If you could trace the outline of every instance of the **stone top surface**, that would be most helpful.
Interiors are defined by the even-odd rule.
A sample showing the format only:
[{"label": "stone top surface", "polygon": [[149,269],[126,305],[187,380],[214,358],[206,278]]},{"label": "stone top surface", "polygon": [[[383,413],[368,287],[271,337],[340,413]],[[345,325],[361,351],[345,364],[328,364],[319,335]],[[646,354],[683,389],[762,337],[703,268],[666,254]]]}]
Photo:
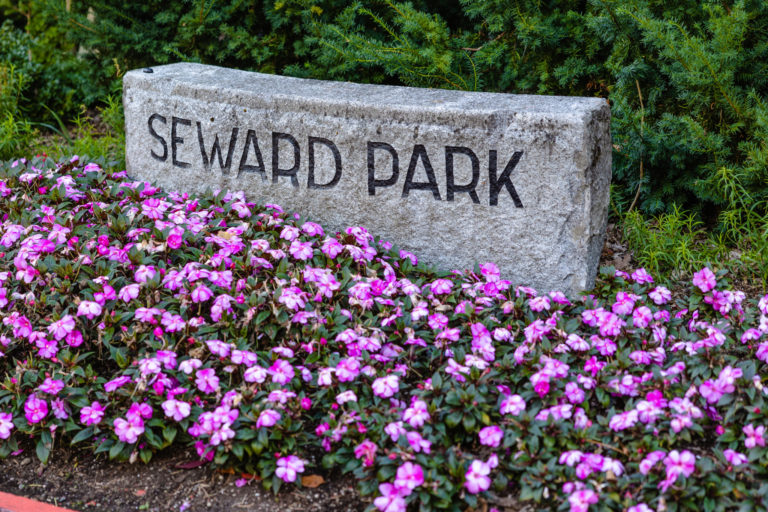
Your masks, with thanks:
[{"label": "stone top surface", "polygon": [[330,105],[364,108],[373,114],[378,112],[389,117],[394,110],[404,114],[412,112],[422,120],[425,113],[460,113],[464,116],[487,116],[502,117],[518,115],[539,115],[565,122],[581,123],[587,114],[606,107],[605,99],[576,97],[508,94],[365,84],[297,78],[258,73],[194,63],[178,63],[153,67],[151,73],[136,69],[125,74],[125,85],[177,96],[185,96],[202,100],[221,101],[222,90],[226,88],[228,96],[234,93],[257,106],[265,106],[279,100],[283,110],[289,109],[293,101],[316,102],[326,108]]}]

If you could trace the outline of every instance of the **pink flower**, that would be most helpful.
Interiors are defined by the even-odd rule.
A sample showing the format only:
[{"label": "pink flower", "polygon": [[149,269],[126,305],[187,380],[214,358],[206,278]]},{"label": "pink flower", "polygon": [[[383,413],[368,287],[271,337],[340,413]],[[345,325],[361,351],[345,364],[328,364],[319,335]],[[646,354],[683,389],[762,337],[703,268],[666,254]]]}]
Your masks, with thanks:
[{"label": "pink flower", "polygon": [[479,435],[480,444],[491,447],[495,448],[499,446],[503,438],[503,431],[500,427],[491,425],[493,426],[487,426],[480,430]]},{"label": "pink flower", "polygon": [[64,382],[60,380],[56,379],[52,379],[47,376],[43,383],[38,387],[38,391],[39,391],[53,395],[57,395],[64,387]]},{"label": "pink flower", "polygon": [[270,367],[268,371],[272,376],[272,381],[281,385],[286,385],[292,380],[295,375],[294,369],[289,362],[278,358]]},{"label": "pink flower", "polygon": [[189,403],[173,399],[169,399],[164,401],[161,406],[166,417],[171,417],[177,422],[189,416],[191,411],[191,407]]},{"label": "pink flower", "polygon": [[12,416],[8,413],[0,412],[0,439],[7,439],[11,436],[11,432],[15,427],[12,421]]},{"label": "pink flower", "polygon": [[502,401],[500,409],[501,414],[511,414],[514,416],[519,416],[526,408],[526,404],[524,399],[519,395],[515,394],[507,397]]},{"label": "pink flower", "polygon": [[290,456],[280,458],[277,462],[277,468],[274,474],[286,482],[294,482],[297,478],[297,474],[304,472],[304,461],[293,455],[288,455]]},{"label": "pink flower", "polygon": [[741,428],[746,437],[745,442],[745,447],[748,449],[755,448],[753,447],[758,446],[765,447],[765,441],[764,437],[765,431],[765,426],[759,426],[755,428],[752,423],[751,423]]},{"label": "pink flower", "polygon": [[704,268],[694,274],[693,279],[693,284],[699,288],[704,294],[715,288],[716,284],[716,277],[712,271],[708,267],[704,267]]},{"label": "pink flower", "polygon": [[573,512],[586,512],[588,509],[590,504],[594,504],[599,501],[599,497],[592,489],[583,489],[576,491],[569,496],[568,500],[571,506],[570,511]]},{"label": "pink flower", "polygon": [[421,428],[424,424],[426,422],[430,420],[427,404],[421,400],[417,400],[413,402],[412,406],[405,410],[403,416],[403,421],[406,421],[412,428]]},{"label": "pink flower", "polygon": [[261,412],[257,420],[256,425],[257,428],[266,427],[271,427],[275,425],[281,418],[281,414],[279,412],[272,409],[266,409]]},{"label": "pink flower", "polygon": [[196,371],[196,378],[195,382],[198,389],[204,393],[215,393],[219,388],[219,378],[215,375],[215,369],[209,368]]},{"label": "pink flower", "polygon": [[660,305],[667,303],[671,298],[671,292],[666,287],[662,286],[658,286],[655,288],[647,295],[653,300],[655,304]]},{"label": "pink flower", "polygon": [[377,445],[371,441],[366,439],[354,448],[354,454],[357,459],[363,458],[363,466],[368,467],[372,466],[375,459],[375,455],[377,450]]},{"label": "pink flower", "polygon": [[423,469],[420,465],[409,462],[406,462],[398,468],[394,482],[395,488],[405,495],[410,494],[411,491],[424,483]]},{"label": "pink flower", "polygon": [[25,413],[25,417],[30,424],[38,423],[44,419],[48,412],[48,406],[46,401],[38,398],[36,395],[32,394],[27,399],[24,406]]},{"label": "pink flower", "polygon": [[491,468],[486,462],[479,460],[474,460],[470,465],[465,475],[465,481],[464,486],[470,494],[476,494],[490,488],[491,480],[489,476]]},{"label": "pink flower", "polygon": [[121,387],[132,380],[130,376],[120,376],[104,384],[104,388],[106,392],[112,392]]},{"label": "pink flower", "polygon": [[119,440],[130,444],[135,443],[140,435],[144,432],[144,423],[141,417],[136,415],[129,415],[127,420],[122,418],[116,418],[113,423],[116,435],[117,435]]},{"label": "pink flower", "polygon": [[373,394],[381,398],[391,398],[399,389],[399,380],[398,376],[394,374],[391,374],[384,377],[379,378],[374,381],[372,385]]},{"label": "pink flower", "polygon": [[653,277],[643,268],[639,268],[632,273],[631,276],[632,279],[639,284],[646,284],[654,282]]},{"label": "pink flower", "polygon": [[123,287],[118,293],[118,298],[126,303],[128,303],[137,298],[139,294],[140,288],[139,284],[131,284]]},{"label": "pink flower", "polygon": [[298,240],[294,240],[290,246],[289,251],[294,258],[302,261],[311,259],[313,255],[313,250],[311,242],[302,242]]},{"label": "pink flower", "polygon": [[454,283],[447,279],[437,279],[431,283],[430,288],[434,295],[442,295],[450,293]]},{"label": "pink flower", "polygon": [[47,327],[48,332],[53,335],[56,340],[58,341],[64,338],[73,331],[76,325],[75,320],[71,315],[66,315],[59,320],[53,323]]},{"label": "pink flower", "polygon": [[382,512],[406,512],[407,506],[401,491],[392,484],[388,483],[383,483],[379,485],[379,492],[382,494],[374,500],[374,505]]},{"label": "pink flower", "polygon": [[727,449],[722,452],[724,456],[728,463],[734,466],[740,465],[746,463],[748,460],[747,456],[731,449]]},{"label": "pink flower", "polygon": [[102,311],[102,306],[96,302],[90,301],[82,301],[78,307],[77,316],[86,316],[90,320],[100,315]]},{"label": "pink flower", "polygon": [[83,407],[80,411],[80,422],[87,426],[88,426],[100,423],[103,418],[106,407],[102,406],[99,402],[94,401],[88,406]]},{"label": "pink flower", "polygon": [[686,450],[679,452],[676,450],[672,450],[663,461],[666,467],[667,479],[673,482],[682,474],[686,477],[690,476],[695,470],[695,456],[691,452]]},{"label": "pink flower", "polygon": [[200,283],[191,293],[191,298],[194,303],[204,302],[210,299],[214,295],[210,288]]}]

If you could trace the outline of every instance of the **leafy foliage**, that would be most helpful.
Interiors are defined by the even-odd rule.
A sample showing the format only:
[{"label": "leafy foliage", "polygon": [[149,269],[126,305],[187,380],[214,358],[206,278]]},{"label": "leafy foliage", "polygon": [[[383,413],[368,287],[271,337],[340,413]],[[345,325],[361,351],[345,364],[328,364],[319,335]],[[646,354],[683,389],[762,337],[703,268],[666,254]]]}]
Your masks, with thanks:
[{"label": "leafy foliage", "polygon": [[0,165],[0,209],[6,214],[0,225],[0,370],[0,457],[16,452],[22,439],[32,440],[41,462],[55,456],[59,443],[76,443],[115,459],[148,461],[158,451],[177,444],[195,445],[202,460],[218,465],[239,466],[275,491],[313,466],[335,467],[354,474],[377,509],[399,510],[416,503],[426,510],[482,509],[508,494],[539,509],[604,510],[731,510],[764,508],[766,469],[766,365],[768,361],[768,297],[750,300],[707,267],[694,274],[692,290],[675,298],[642,268],[630,274],[607,269],[590,296],[572,297],[511,286],[492,263],[442,276],[417,263],[416,255],[398,251],[358,226],[334,233],[271,205],[252,204],[240,193],[222,191],[201,196],[165,192],[147,183],[126,181],[125,173],[74,159],[56,165],[51,159],[19,160]]}]

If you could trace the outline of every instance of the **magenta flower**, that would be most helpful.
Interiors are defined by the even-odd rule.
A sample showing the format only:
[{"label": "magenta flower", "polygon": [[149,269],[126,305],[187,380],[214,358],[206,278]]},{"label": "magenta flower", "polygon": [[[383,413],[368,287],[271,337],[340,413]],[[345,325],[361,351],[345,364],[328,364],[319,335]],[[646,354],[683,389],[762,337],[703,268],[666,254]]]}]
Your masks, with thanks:
[{"label": "magenta flower", "polygon": [[765,441],[764,437],[765,431],[765,426],[761,425],[755,428],[752,423],[751,423],[741,428],[746,437],[745,442],[745,447],[748,449],[755,448],[753,447],[758,446],[765,447]]},{"label": "magenta flower", "polygon": [[524,412],[526,408],[526,404],[524,399],[519,395],[515,394],[507,397],[501,402],[500,410],[501,414],[511,414],[514,416],[518,416]]},{"label": "magenta flower", "polygon": [[123,287],[118,293],[118,298],[124,302],[128,303],[137,298],[139,294],[140,288],[139,284],[131,284]]},{"label": "magenta flower", "polygon": [[712,271],[708,267],[704,267],[704,268],[694,274],[693,279],[693,284],[699,288],[704,294],[710,291],[715,288],[716,284],[716,277]]},{"label": "magenta flower", "polygon": [[178,422],[189,416],[191,411],[191,407],[189,403],[173,399],[169,399],[160,404],[166,417],[170,417]]},{"label": "magenta flower", "polygon": [[375,459],[375,455],[377,450],[377,445],[368,439],[366,439],[354,448],[354,454],[357,459],[363,458],[363,466],[368,467],[372,466]]},{"label": "magenta flower", "polygon": [[71,315],[66,315],[59,320],[53,323],[47,327],[48,332],[53,335],[56,340],[58,341],[67,337],[74,329],[76,325],[75,320]]},{"label": "magenta flower", "polygon": [[122,418],[116,418],[113,423],[116,435],[117,435],[119,440],[130,444],[135,443],[140,435],[144,432],[144,422],[140,416],[133,415],[129,415],[127,420]]},{"label": "magenta flower", "polygon": [[430,418],[426,402],[419,400],[415,400],[411,406],[404,411],[403,417],[403,421],[407,422],[412,428],[421,428]]},{"label": "magenta flower", "polygon": [[15,427],[12,420],[12,415],[8,413],[0,412],[0,439],[7,439],[11,436],[11,432]]},{"label": "magenta flower", "polygon": [[374,381],[372,385],[373,394],[381,398],[389,398],[399,391],[399,380],[398,376],[394,374],[392,374],[379,378]]},{"label": "magenta flower", "polygon": [[286,482],[294,482],[297,478],[297,474],[304,472],[304,461],[294,455],[290,455],[285,457],[281,457],[277,462],[277,468],[274,474]]},{"label": "magenta flower", "polygon": [[479,432],[479,439],[481,445],[488,446],[495,448],[499,446],[502,440],[504,435],[503,431],[500,427],[493,425],[482,428]]},{"label": "magenta flower", "polygon": [[272,409],[266,409],[261,412],[257,420],[256,425],[257,428],[266,427],[271,427],[275,425],[281,418],[281,414],[279,412]]},{"label": "magenta flower", "polygon": [[25,417],[30,424],[38,423],[44,419],[48,412],[48,405],[46,401],[38,398],[36,395],[32,394],[26,399],[24,407],[25,413]]},{"label": "magenta flower", "polygon": [[130,376],[120,376],[104,384],[104,388],[107,393],[112,392],[126,384],[132,380]]},{"label": "magenta flower", "polygon": [[748,460],[747,456],[731,449],[727,449],[723,451],[724,458],[732,465],[735,466],[743,464],[747,462]]},{"label": "magenta flower", "polygon": [[289,251],[294,258],[298,260],[308,260],[312,258],[313,254],[312,242],[302,242],[298,240],[294,240],[290,246]]},{"label": "magenta flower", "polygon": [[465,475],[465,481],[464,486],[470,494],[476,494],[488,490],[491,484],[491,480],[489,476],[491,468],[486,462],[479,460],[474,460],[470,465]]},{"label": "magenta flower", "polygon": [[44,381],[37,389],[39,391],[53,395],[57,395],[64,387],[64,382],[60,380],[56,379],[51,379],[50,377],[46,377]]},{"label": "magenta flower", "polygon": [[289,362],[278,358],[270,367],[268,371],[272,376],[272,382],[282,385],[286,385],[292,380],[295,375],[294,369]]},{"label": "magenta flower", "polygon": [[406,462],[397,469],[394,485],[402,494],[407,495],[417,487],[423,484],[424,480],[423,470],[420,465],[409,462]]},{"label": "magenta flower", "polygon": [[590,504],[594,504],[599,501],[599,497],[592,489],[584,489],[576,491],[569,496],[568,500],[571,506],[570,512],[586,512],[588,509]]},{"label": "magenta flower", "polygon": [[219,390],[219,378],[217,377],[213,368],[207,368],[196,371],[196,378],[195,382],[198,389],[204,393],[213,393]]},{"label": "magenta flower", "polygon": [[89,406],[83,407],[80,411],[80,422],[87,426],[94,425],[100,423],[103,418],[106,407],[99,404],[100,403],[95,401]]},{"label": "magenta flower", "polygon": [[90,301],[82,301],[78,307],[77,316],[86,316],[90,320],[91,320],[100,315],[102,311],[102,306],[96,302]]},{"label": "magenta flower", "polygon": [[437,279],[431,283],[430,288],[434,295],[441,295],[450,294],[453,284],[450,280],[446,279]]},{"label": "magenta flower", "polygon": [[407,506],[406,502],[400,490],[396,488],[393,484],[387,483],[383,483],[379,485],[379,492],[382,494],[374,500],[374,505],[382,512],[406,512]]}]

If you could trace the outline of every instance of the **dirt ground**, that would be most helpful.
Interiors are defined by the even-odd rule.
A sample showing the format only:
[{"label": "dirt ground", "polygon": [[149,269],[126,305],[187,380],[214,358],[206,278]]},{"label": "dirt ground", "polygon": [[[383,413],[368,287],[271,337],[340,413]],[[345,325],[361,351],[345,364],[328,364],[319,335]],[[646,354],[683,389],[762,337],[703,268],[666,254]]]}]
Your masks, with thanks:
[{"label": "dirt ground", "polygon": [[235,511],[272,512],[327,511],[352,512],[364,510],[370,502],[358,497],[353,479],[338,475],[322,475],[327,482],[315,488],[287,486],[276,496],[262,488],[257,481],[238,488],[235,484],[240,475],[227,474],[207,466],[185,469],[186,464],[198,460],[193,449],[160,454],[147,465],[140,462],[133,464],[110,462],[104,457],[98,457],[88,453],[63,449],[54,452],[48,466],[42,466],[31,449],[0,463],[0,490],[75,510],[93,512],[164,511]]}]

